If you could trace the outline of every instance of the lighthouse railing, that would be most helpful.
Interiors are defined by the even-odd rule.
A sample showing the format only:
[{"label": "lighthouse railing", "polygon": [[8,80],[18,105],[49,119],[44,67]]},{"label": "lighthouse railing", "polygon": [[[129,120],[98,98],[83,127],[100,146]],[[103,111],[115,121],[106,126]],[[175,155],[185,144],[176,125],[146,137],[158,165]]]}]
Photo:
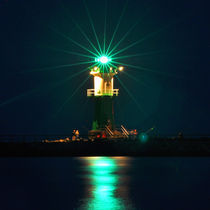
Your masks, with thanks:
[{"label": "lighthouse railing", "polygon": [[87,96],[118,96],[119,94],[119,89],[107,90],[98,90],[98,91],[94,89],[87,89]]}]

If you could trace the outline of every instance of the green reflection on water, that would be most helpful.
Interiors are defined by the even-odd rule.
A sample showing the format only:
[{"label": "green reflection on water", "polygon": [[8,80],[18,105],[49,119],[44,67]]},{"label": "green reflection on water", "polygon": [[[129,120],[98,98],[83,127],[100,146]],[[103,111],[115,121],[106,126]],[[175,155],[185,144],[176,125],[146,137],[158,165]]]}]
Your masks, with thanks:
[{"label": "green reflection on water", "polygon": [[83,158],[85,161],[87,165],[88,174],[88,178],[90,186],[91,186],[89,192],[90,192],[89,199],[82,205],[80,209],[99,210],[108,209],[112,210],[125,209],[122,199],[116,196],[116,191],[119,184],[119,175],[116,173],[119,169],[119,165],[117,164],[119,159],[107,157],[95,157],[91,158]]}]

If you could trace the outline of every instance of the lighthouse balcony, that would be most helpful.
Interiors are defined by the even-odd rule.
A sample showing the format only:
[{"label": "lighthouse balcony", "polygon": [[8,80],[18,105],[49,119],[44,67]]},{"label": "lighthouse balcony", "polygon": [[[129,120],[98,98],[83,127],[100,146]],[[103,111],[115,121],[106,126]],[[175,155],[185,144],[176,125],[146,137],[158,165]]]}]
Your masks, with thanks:
[{"label": "lighthouse balcony", "polygon": [[118,96],[119,92],[119,89],[107,90],[99,90],[91,89],[87,89],[87,95],[88,97],[93,96]]}]

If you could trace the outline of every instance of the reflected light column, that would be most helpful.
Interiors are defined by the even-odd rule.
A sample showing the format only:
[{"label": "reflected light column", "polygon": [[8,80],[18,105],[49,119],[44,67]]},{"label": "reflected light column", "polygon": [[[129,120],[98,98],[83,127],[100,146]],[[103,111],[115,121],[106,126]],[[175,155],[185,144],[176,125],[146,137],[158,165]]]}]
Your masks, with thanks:
[{"label": "reflected light column", "polygon": [[96,210],[103,210],[107,209],[114,210],[121,210],[126,209],[124,202],[122,198],[115,196],[117,195],[116,191],[118,191],[121,189],[117,189],[119,185],[119,180],[120,178],[118,173],[120,165],[121,162],[119,158],[103,157],[88,157],[86,158],[81,158],[85,161],[85,165],[87,166],[88,173],[87,178],[89,182],[90,187],[88,191],[89,193],[88,197],[89,197],[80,207],[80,209]]}]

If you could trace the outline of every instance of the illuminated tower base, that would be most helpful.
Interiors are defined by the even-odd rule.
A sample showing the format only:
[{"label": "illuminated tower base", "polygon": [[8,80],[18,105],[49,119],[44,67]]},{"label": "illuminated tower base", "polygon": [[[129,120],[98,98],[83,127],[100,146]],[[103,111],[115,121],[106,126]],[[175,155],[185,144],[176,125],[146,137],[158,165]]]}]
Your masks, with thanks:
[{"label": "illuminated tower base", "polygon": [[94,118],[93,125],[92,129],[94,130],[103,129],[107,126],[112,130],[116,129],[115,128],[114,123],[114,114],[113,101],[113,97],[111,96],[105,96],[101,97],[94,97]]}]

